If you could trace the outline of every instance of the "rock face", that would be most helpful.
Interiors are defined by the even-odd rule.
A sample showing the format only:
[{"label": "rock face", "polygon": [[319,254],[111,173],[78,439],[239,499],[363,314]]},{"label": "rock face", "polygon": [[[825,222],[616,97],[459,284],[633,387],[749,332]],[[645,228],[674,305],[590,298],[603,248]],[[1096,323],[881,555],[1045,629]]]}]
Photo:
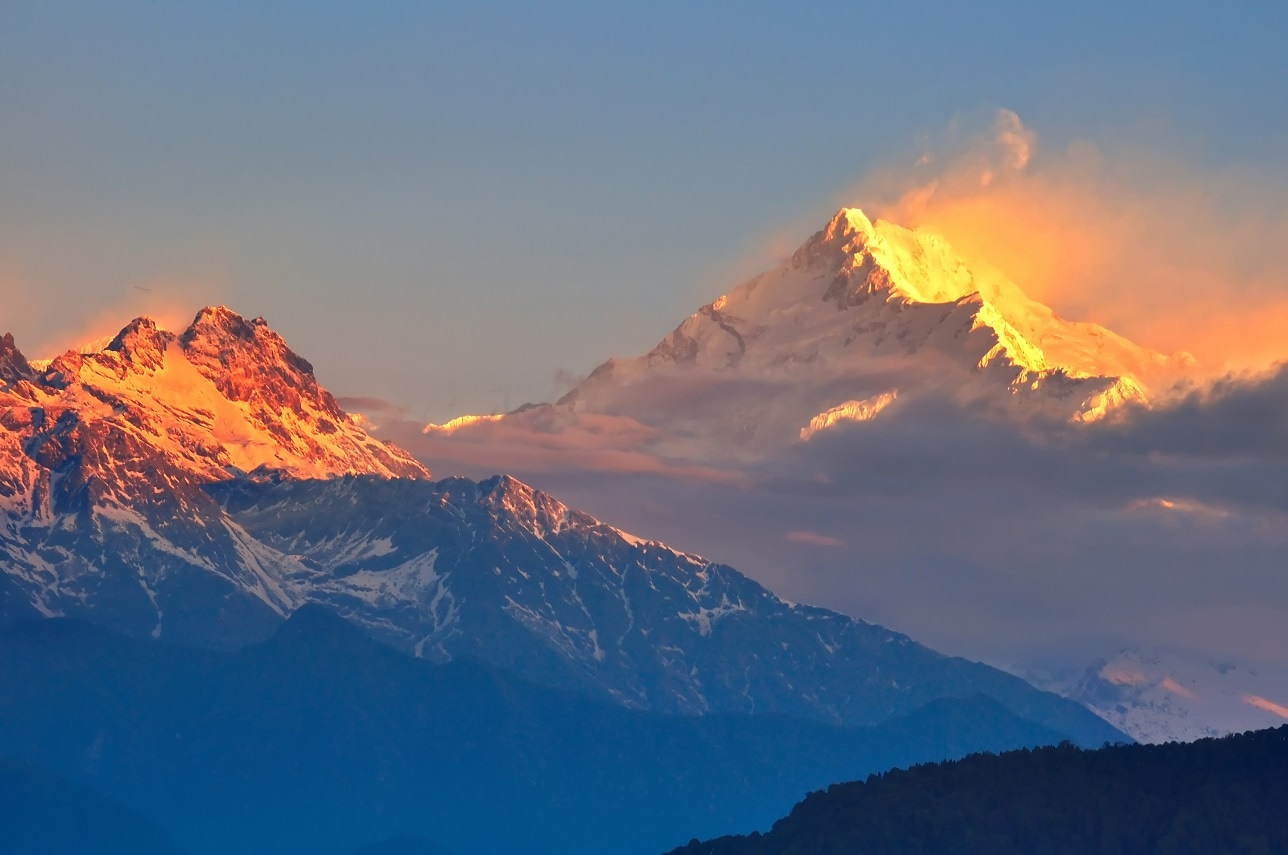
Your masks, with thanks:
[{"label": "rock face", "polygon": [[13,381],[0,396],[0,608],[5,618],[60,615],[82,618],[128,634],[215,645],[237,646],[265,636],[284,618],[308,602],[323,603],[392,645],[437,661],[468,655],[512,670],[544,684],[572,688],[621,705],[678,713],[776,712],[842,724],[873,724],[907,712],[937,698],[986,694],[1015,713],[1091,745],[1122,736],[1083,708],[991,668],[936,653],[894,632],[835,613],[786,603],[733,569],[622,533],[513,479],[428,481],[428,472],[400,450],[375,441],[350,422],[300,359],[261,321],[247,321],[224,309],[206,309],[177,337],[139,318],[99,353],[63,355],[34,379]]}]

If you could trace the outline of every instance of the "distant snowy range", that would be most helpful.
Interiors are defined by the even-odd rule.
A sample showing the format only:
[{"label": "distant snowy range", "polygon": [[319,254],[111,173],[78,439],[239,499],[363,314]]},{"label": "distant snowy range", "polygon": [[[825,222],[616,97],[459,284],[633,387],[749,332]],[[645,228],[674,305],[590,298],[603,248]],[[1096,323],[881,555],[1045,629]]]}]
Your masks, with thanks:
[{"label": "distant snowy range", "polygon": [[1094,324],[1063,320],[995,270],[967,262],[939,237],[843,210],[783,262],[699,309],[643,356],[605,361],[556,401],[423,426],[369,400],[335,398],[264,320],[209,306],[181,331],[138,317],[104,344],[30,361],[9,334],[0,340],[0,752],[20,764],[2,771],[93,808],[141,851],[355,851],[388,840],[391,851],[659,852],[690,840],[765,827],[808,791],[900,765],[1041,744],[1184,740],[1270,726],[1288,719],[1288,588],[1282,581],[1288,536],[1288,371],[1204,380],[1187,354],[1157,354]]}]

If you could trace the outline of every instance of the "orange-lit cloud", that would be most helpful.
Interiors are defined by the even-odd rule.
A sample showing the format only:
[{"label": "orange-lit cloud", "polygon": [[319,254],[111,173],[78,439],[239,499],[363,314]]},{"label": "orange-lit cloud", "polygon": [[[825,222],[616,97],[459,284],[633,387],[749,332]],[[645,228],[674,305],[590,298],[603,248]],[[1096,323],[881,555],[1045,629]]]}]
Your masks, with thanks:
[{"label": "orange-lit cloud", "polygon": [[1288,354],[1288,195],[1251,169],[1195,167],[1157,144],[1098,144],[1078,140],[1057,151],[1047,153],[1014,113],[1001,109],[986,128],[972,131],[967,123],[955,122],[941,141],[926,145],[912,164],[871,174],[846,201],[902,225],[927,227],[942,234],[969,259],[987,261],[1066,318],[1099,322],[1144,345],[1166,353],[1188,351],[1209,371],[1264,366]]},{"label": "orange-lit cloud", "polygon": [[809,530],[793,530],[786,533],[784,538],[787,542],[805,545],[825,547],[839,547],[845,545],[844,541],[837,538]]},{"label": "orange-lit cloud", "polygon": [[1244,702],[1252,706],[1266,711],[1288,720],[1288,706],[1275,703],[1263,697],[1255,695],[1243,695]]},{"label": "orange-lit cloud", "polygon": [[1171,693],[1187,698],[1192,699],[1196,698],[1195,694],[1180,684],[1169,675],[1162,680],[1161,685],[1164,689]]},{"label": "orange-lit cloud", "polygon": [[[22,335],[27,321],[39,302],[31,282],[20,269],[7,264],[0,258],[0,336],[9,331],[14,334],[19,348],[23,348]],[[28,350],[25,354],[30,357],[32,353]]]},{"label": "orange-lit cloud", "polygon": [[587,413],[575,414],[539,407],[503,419],[464,417],[452,424],[412,430],[405,424],[387,430],[389,437],[421,459],[431,460],[444,472],[539,472],[575,470],[614,474],[654,474],[681,480],[741,486],[750,482],[747,474],[660,455],[653,445],[662,437],[658,430],[628,417]]},{"label": "orange-lit cloud", "polygon": [[141,316],[151,317],[163,328],[177,332],[187,327],[201,307],[220,303],[219,295],[224,291],[222,283],[213,279],[160,276],[125,284],[116,296],[110,297],[90,314],[76,311],[74,325],[58,325],[58,307],[44,307],[42,314],[51,319],[43,326],[51,331],[33,341],[18,340],[17,344],[29,358],[38,359],[52,358],[68,350],[110,340],[131,319]]},{"label": "orange-lit cloud", "polygon": [[1148,682],[1148,677],[1142,673],[1137,671],[1124,670],[1115,666],[1105,666],[1100,673],[1101,678],[1114,686],[1133,686],[1142,685]]}]

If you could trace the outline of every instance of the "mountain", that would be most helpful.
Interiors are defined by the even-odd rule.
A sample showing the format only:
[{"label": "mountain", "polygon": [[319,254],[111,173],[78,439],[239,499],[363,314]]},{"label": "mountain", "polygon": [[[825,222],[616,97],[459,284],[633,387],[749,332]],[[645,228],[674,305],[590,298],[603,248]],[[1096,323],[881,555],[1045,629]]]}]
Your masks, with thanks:
[{"label": "mountain", "polygon": [[220,513],[204,486],[251,472],[314,478],[360,473],[386,477],[429,478],[428,471],[400,449],[372,439],[340,410],[333,397],[319,386],[309,365],[260,319],[248,321],[224,308],[206,308],[177,336],[144,317],[131,322],[100,351],[83,354],[71,350],[36,370],[6,336],[0,348],[0,557],[0,610],[9,615],[83,614],[133,632],[145,624],[153,635],[230,643],[265,634],[293,604],[254,555],[255,546]]},{"label": "mountain", "polygon": [[1288,670],[1215,658],[1197,653],[1126,648],[1107,658],[1097,660],[1084,670],[1055,675],[1038,671],[1024,673],[1032,683],[1081,703],[1140,742],[1190,741],[1275,726],[1288,718]]},{"label": "mountain", "polygon": [[832,612],[788,603],[729,567],[623,533],[511,478],[429,481],[427,471],[399,449],[376,442],[343,414],[309,369],[262,321],[246,321],[225,309],[203,309],[189,329],[175,337],[143,318],[130,323],[101,353],[63,355],[31,380],[13,376],[0,394],[0,497],[0,619],[60,615],[81,618],[127,634],[209,646],[236,646],[265,638],[282,619],[306,603],[323,603],[397,648],[439,661],[470,655],[547,685],[570,688],[626,706],[677,713],[779,713],[846,725],[876,724],[940,698],[986,694],[1015,713],[1091,746],[1125,737],[1084,709],[993,668],[936,653],[893,631]]},{"label": "mountain", "polygon": [[[1096,324],[1065,321],[997,271],[962,258],[940,235],[868,218],[861,210],[844,208],[786,260],[699,309],[644,356],[608,359],[555,404],[524,408],[505,417],[530,423],[574,420],[579,412],[626,416],[663,431],[668,452],[698,454],[680,440],[695,433],[709,440],[699,446],[702,454],[755,453],[775,444],[803,441],[839,422],[871,419],[902,397],[923,392],[980,398],[1018,418],[1092,421],[1125,402],[1145,402],[1149,384],[1162,374],[1185,366],[1187,355],[1166,356],[1142,348]],[[449,434],[480,424],[479,417],[463,417],[446,424],[426,426],[426,432]]]},{"label": "mountain", "polygon": [[974,268],[937,235],[879,220],[874,223],[860,209],[843,208],[787,260],[697,310],[645,356],[604,363],[565,400],[593,398],[594,388],[610,380],[629,382],[638,375],[675,366],[689,366],[756,374],[841,373],[879,355],[909,356],[931,350],[986,371],[1016,390],[1041,390],[1044,385],[1061,384],[1052,394],[1079,397],[1073,403],[1086,409],[1097,396],[1135,396],[1142,377],[1168,364],[1166,358],[1137,346],[1096,324],[1065,322],[997,272]]},{"label": "mountain", "polygon": [[0,849],[11,855],[176,855],[183,851],[153,823],[99,792],[17,759],[0,759]]},{"label": "mountain", "polygon": [[[1119,428],[1130,434],[1152,393],[1189,364],[1188,356],[1155,354],[1098,325],[1065,320],[987,265],[963,258],[940,236],[843,209],[783,261],[699,309],[644,355],[607,360],[557,402],[426,426],[410,446],[428,459],[472,463],[486,451],[504,455],[518,471],[561,489],[575,489],[603,471],[642,473],[652,508],[611,497],[603,502],[634,527],[655,524],[671,538],[709,545],[718,539],[677,518],[671,507],[702,491],[725,517],[723,540],[738,549],[749,539],[734,506],[782,523],[780,540],[799,537],[831,549],[817,564],[836,574],[873,566],[884,548],[884,580],[920,550],[932,554],[921,562],[955,563],[965,542],[985,543],[972,560],[1023,575],[1032,592],[1061,585],[1044,581],[1042,546],[1014,563],[1003,545],[1030,539],[1045,509],[1055,530],[1077,543],[1059,561],[1082,549],[1084,561],[1097,561],[1107,531],[1097,524],[1076,535],[1077,514],[1115,513],[1113,526],[1128,542],[1149,543],[1160,536],[1139,521],[1144,506],[1189,513],[1169,492],[1201,489],[1205,474],[1138,479],[1128,471],[1157,472],[1170,465],[1125,460],[1121,476],[1134,484],[1123,492],[1104,463],[1105,438]],[[1177,693],[1164,667],[1126,684],[1083,673],[1023,675],[1078,701],[1137,738],[1149,741],[1207,736],[1271,723],[1288,701],[1288,680],[1240,679],[1237,692],[1213,663],[1175,663],[1204,685]],[[986,608],[1015,596],[1011,584],[1001,581],[973,593]],[[876,519],[892,519],[906,530],[901,538],[888,537]],[[1077,608],[1089,626],[1098,604],[1084,600]],[[1098,491],[1111,506],[1076,505]],[[595,487],[581,487],[580,503],[596,502]],[[1109,563],[1123,561],[1120,549],[1105,545]],[[763,579],[776,569],[746,564]],[[1153,547],[1158,565],[1169,563],[1162,547]],[[1092,425],[1117,410],[1123,419]],[[1140,645],[1157,640],[1141,629]],[[799,511],[820,496],[811,513]],[[971,503],[961,515],[953,503]]]},{"label": "mountain", "polygon": [[431,482],[348,477],[327,482],[239,480],[210,488],[226,514],[267,553],[289,554],[294,564],[281,585],[303,599],[323,603],[397,647],[441,661],[463,655],[494,663],[549,685],[571,688],[627,706],[688,714],[710,712],[779,713],[850,725],[877,723],[941,697],[986,693],[1017,713],[1093,745],[1122,738],[1084,710],[987,666],[945,656],[887,629],[825,610],[788,603],[731,568],[620,532],[508,476],[477,483],[460,478]]},{"label": "mountain", "polygon": [[968,757],[964,760],[895,771],[811,794],[767,833],[691,843],[671,855],[811,855],[938,853],[1005,855],[1036,852],[1055,853],[1263,853],[1288,851],[1288,815],[1282,808],[1288,796],[1288,725],[1275,729],[1187,744],[1119,746],[1084,752],[1069,746]]},{"label": "mountain", "polygon": [[654,853],[698,834],[714,835],[768,822],[813,787],[898,765],[1005,747],[1058,743],[1062,735],[1021,719],[984,697],[942,700],[874,728],[843,728],[778,716],[679,716],[633,710],[538,686],[467,658],[440,665],[395,652],[319,606],[301,608],[266,641],[231,654],[120,637],[82,623],[59,620],[14,623],[0,631],[0,753],[15,755],[103,791],[153,818],[196,852],[285,852],[348,853],[366,842],[399,836],[439,841],[461,855],[495,852]]}]

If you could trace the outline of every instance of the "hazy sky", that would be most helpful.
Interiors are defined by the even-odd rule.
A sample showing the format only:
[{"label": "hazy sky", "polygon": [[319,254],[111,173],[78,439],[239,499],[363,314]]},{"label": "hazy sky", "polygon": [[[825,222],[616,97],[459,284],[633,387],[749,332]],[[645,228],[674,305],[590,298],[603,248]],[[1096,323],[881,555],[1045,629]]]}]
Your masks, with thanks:
[{"label": "hazy sky", "polygon": [[1084,139],[1110,151],[1165,152],[1164,160],[1204,174],[1252,176],[1272,194],[1285,187],[1288,117],[1284,3],[914,3],[376,3],[71,3],[0,0],[0,323],[33,358],[112,331],[140,312],[176,323],[207,302],[266,317],[340,395],[382,397],[426,418],[509,407],[560,392],[557,371],[583,375],[606,356],[645,350],[687,314],[820,226],[874,171],[901,161],[961,119],[1005,107],[1017,113],[1051,153]]}]

